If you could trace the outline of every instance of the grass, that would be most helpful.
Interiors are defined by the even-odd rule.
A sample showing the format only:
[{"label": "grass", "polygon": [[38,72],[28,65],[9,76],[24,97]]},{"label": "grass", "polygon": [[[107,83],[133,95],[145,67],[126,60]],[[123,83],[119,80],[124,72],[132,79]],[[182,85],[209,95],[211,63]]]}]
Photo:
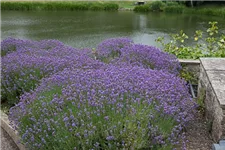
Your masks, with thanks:
[{"label": "grass", "polygon": [[189,8],[184,8],[183,13],[188,14],[196,14],[203,15],[216,16],[225,17],[225,7],[219,6],[214,7],[216,6],[212,7],[205,7]]},{"label": "grass", "polygon": [[[0,0],[0,2],[4,2],[33,3],[48,3],[48,5],[51,5],[51,3],[60,3],[66,5],[63,7],[73,7],[68,5],[71,4],[78,4],[91,3],[95,5],[89,10],[100,10],[102,9],[96,6],[96,5],[108,3],[112,3],[120,5],[119,6],[119,8],[132,9],[142,12],[151,11],[151,9],[146,10],[146,8],[148,6],[138,6],[138,8],[135,7],[134,3],[138,1],[139,0]],[[191,8],[180,5],[176,5],[172,4],[172,6],[169,5],[162,8],[162,12],[163,11],[167,13],[192,14],[206,15],[213,16],[218,16],[225,17],[225,5],[213,4],[208,4],[202,5],[198,7]],[[146,0],[144,1],[148,4],[152,2],[154,0]],[[81,8],[83,9],[74,9],[77,10],[87,10],[87,8],[85,9]],[[63,10],[70,10],[70,8],[66,9]],[[142,7],[146,7],[145,8],[142,9]],[[51,9],[46,9],[49,10],[53,10]],[[71,8],[72,10],[75,8]],[[44,9],[42,10],[47,10],[45,9]]]},{"label": "grass", "polygon": [[166,13],[170,13],[187,14],[196,14],[201,15],[216,16],[225,17],[225,5],[218,5],[213,4],[203,5],[196,7],[193,8],[189,7],[184,6],[186,5],[176,3],[174,2],[169,2],[165,3],[158,1],[154,2],[150,2],[145,5],[140,6],[136,6],[134,7],[134,11],[141,12],[161,11]]},{"label": "grass", "polygon": [[[113,3],[118,4],[120,8],[125,8],[132,9],[136,6],[133,4],[139,0],[0,0],[0,2],[24,2],[37,3],[35,2],[48,3],[50,2],[59,3],[65,2],[70,3]],[[150,0],[146,0],[144,1],[148,3],[152,1]]]},{"label": "grass", "polygon": [[177,5],[165,6],[164,9],[165,12],[174,13],[192,14],[205,15],[212,16],[216,16],[225,17],[225,5],[211,4],[207,4],[209,5],[203,5],[196,7],[193,8],[184,6],[185,5]]},{"label": "grass", "polygon": [[79,10],[118,10],[119,6],[118,4],[111,2],[98,2],[84,1],[86,2],[79,1],[81,2],[69,1],[64,2],[62,1],[25,1],[27,2],[22,1],[4,2],[5,1],[1,2],[1,10],[10,10],[27,11],[31,11],[29,10],[36,11],[40,11],[45,10],[49,11],[56,10],[66,10],[70,11]]}]

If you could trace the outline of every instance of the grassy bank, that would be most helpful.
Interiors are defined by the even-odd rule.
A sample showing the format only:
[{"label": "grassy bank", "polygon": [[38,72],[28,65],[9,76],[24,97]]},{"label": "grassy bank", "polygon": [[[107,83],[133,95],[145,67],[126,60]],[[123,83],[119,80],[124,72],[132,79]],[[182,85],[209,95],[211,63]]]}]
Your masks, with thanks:
[{"label": "grassy bank", "polygon": [[[123,8],[132,9],[135,7],[134,4],[137,1],[135,0],[85,0],[85,3],[113,3],[119,5],[119,8]],[[39,2],[42,3],[61,3],[65,2],[70,3],[84,3],[84,0],[0,0],[0,2],[12,2],[27,3],[27,2],[32,3],[30,2],[35,3]],[[146,0],[147,3],[149,3],[152,1],[150,0]]]},{"label": "grassy bank", "polygon": [[225,7],[218,6],[218,7],[205,8],[203,7],[193,9],[195,8],[185,8],[183,11],[183,13],[188,14],[197,14],[201,15],[216,16],[225,17]]},{"label": "grassy bank", "polygon": [[48,10],[46,11],[59,10],[67,10],[71,11],[78,10],[127,10],[133,10],[136,12],[148,12],[157,11],[169,13],[190,14],[195,14],[212,16],[216,16],[225,17],[225,9],[224,5],[204,5],[197,7],[192,8],[190,7],[186,7],[185,5],[177,3],[178,2],[167,2],[165,3],[160,1],[148,2],[144,5],[138,6],[134,4],[134,1],[109,1],[111,2],[103,1],[75,1],[70,1],[17,1],[2,1],[1,4],[1,10],[9,10],[28,11],[30,10],[35,11]]},{"label": "grassy bank", "polygon": [[165,12],[174,13],[192,14],[205,15],[212,16],[216,16],[225,17],[225,6],[213,5],[205,6],[201,6],[192,8],[181,5],[176,6],[178,7],[174,6],[168,6],[164,8],[164,9]]},{"label": "grassy bank", "polygon": [[223,5],[204,5],[197,7],[193,7],[195,8],[188,7],[182,4],[180,4],[176,2],[170,2],[164,3],[160,1],[154,1],[156,2],[147,3],[146,5],[138,6],[134,7],[134,11],[139,12],[153,12],[157,11],[169,13],[189,14],[195,14],[212,16],[216,16],[225,17],[225,6]]},{"label": "grassy bank", "polygon": [[8,2],[4,1],[6,2],[1,2],[1,10],[10,10],[27,11],[31,11],[29,10],[35,11],[39,11],[43,10],[47,11],[58,10],[70,10],[68,11],[81,10],[117,10],[119,9],[119,5],[115,3],[111,2],[103,2],[105,3],[99,2],[82,2],[68,1],[64,2],[60,1],[25,1],[18,1]]}]

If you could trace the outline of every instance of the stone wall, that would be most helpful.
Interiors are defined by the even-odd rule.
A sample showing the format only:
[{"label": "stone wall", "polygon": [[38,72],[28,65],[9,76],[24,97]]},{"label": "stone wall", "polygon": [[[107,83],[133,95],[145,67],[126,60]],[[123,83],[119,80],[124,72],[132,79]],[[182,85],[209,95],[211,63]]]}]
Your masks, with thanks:
[{"label": "stone wall", "polygon": [[195,76],[193,77],[197,79],[195,80],[199,80],[200,70],[200,61],[198,60],[191,60],[183,59],[179,59],[179,61],[182,66],[182,68],[183,68],[189,72],[190,72]]},{"label": "stone wall", "polygon": [[196,72],[194,73],[199,74],[200,70],[199,68],[200,64],[200,61],[198,60],[191,60],[183,59],[179,59],[179,63],[180,62],[182,66],[187,67],[189,71]]},{"label": "stone wall", "polygon": [[206,112],[205,112],[207,120],[211,129],[212,137],[215,142],[217,142],[221,139],[225,138],[225,107],[225,59],[221,58],[201,58],[200,61],[200,72],[198,88],[198,98],[203,97],[205,105]]},{"label": "stone wall", "polygon": [[19,135],[18,137],[18,132],[13,129],[10,124],[10,122],[8,118],[8,117],[4,112],[0,111],[1,120],[1,124],[0,124],[2,129],[7,132],[12,139],[20,150],[27,150],[24,145],[19,142],[20,140]]}]

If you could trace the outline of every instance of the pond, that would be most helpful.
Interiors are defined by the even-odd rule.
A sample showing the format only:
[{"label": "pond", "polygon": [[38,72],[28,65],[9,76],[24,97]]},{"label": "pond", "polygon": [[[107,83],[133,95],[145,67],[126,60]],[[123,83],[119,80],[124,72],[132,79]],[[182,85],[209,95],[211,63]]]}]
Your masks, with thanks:
[{"label": "pond", "polygon": [[76,11],[39,11],[35,12],[17,11],[1,11],[2,18],[1,27],[2,34],[0,38],[4,39],[8,37],[14,37],[24,39],[38,40],[45,39],[56,39],[61,41],[68,45],[79,48],[84,47],[88,47],[93,48],[104,39],[116,37],[128,37],[134,40],[135,43],[139,43],[149,45],[159,46],[155,41],[156,37],[163,36],[168,37],[168,34],[178,32],[182,29],[189,35],[194,35],[194,31],[200,29],[205,31],[208,27],[208,21],[217,21],[219,24],[220,32],[225,33],[225,19],[217,17],[213,17],[194,15],[168,14],[162,13],[138,13],[126,11],[122,12],[106,12]]}]

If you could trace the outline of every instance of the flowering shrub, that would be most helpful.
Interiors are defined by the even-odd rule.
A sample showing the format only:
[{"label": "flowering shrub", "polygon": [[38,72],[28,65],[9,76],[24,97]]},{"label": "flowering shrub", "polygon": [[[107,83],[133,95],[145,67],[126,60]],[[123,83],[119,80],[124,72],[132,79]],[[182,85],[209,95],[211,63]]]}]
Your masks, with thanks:
[{"label": "flowering shrub", "polygon": [[1,56],[5,56],[7,54],[17,50],[19,47],[27,45],[31,45],[30,46],[34,44],[30,43],[32,42],[27,40],[22,40],[13,38],[9,37],[11,38],[8,38],[2,41],[1,44]]},{"label": "flowering shrub", "polygon": [[1,101],[5,100],[10,104],[14,104],[20,95],[20,102],[10,109],[10,119],[21,136],[21,141],[30,149],[123,149],[171,149],[182,144],[185,149],[185,136],[182,131],[186,124],[191,118],[196,104],[192,100],[189,94],[184,80],[180,79],[177,75],[180,65],[175,57],[150,46],[134,44],[130,39],[125,38],[111,39],[104,41],[98,45],[96,52],[96,57],[102,61],[94,60],[90,49],[77,49],[67,46],[56,40],[31,41],[9,38],[1,42],[1,48],[3,52],[1,72],[2,70],[1,82],[2,94]]},{"label": "flowering shrub", "polygon": [[113,59],[120,56],[121,52],[121,49],[125,46],[131,46],[133,42],[131,39],[125,38],[113,38],[105,40],[98,45],[97,48],[96,52],[97,54],[98,59],[102,60],[103,61],[108,63],[109,62]]},{"label": "flowering shrub", "polygon": [[53,48],[57,46],[61,46],[65,45],[61,42],[56,40],[43,40],[39,42],[36,41],[26,40],[17,39],[9,37],[1,42],[1,56],[5,56],[5,55],[14,51],[16,51],[20,49],[21,48],[33,48],[44,49],[49,50],[47,49]]},{"label": "flowering shrub", "polygon": [[134,44],[131,46],[126,46],[121,49],[121,56],[113,61],[111,62],[117,65],[123,64],[124,63],[129,64],[133,66],[140,66],[144,68],[146,68],[158,70],[163,70],[171,73],[178,74],[178,73],[181,68],[180,64],[177,58],[173,55],[166,53],[155,47],[151,46],[144,45],[138,44]]},{"label": "flowering shrub", "polygon": [[139,44],[134,44],[133,41],[127,38],[112,38],[114,39],[109,39],[104,41],[98,45],[96,52],[97,54],[97,58],[103,61],[104,62],[111,63],[115,65],[122,65],[122,67],[125,63],[126,65],[139,66],[146,68],[167,71],[171,73],[178,74],[178,72],[181,68],[178,60],[175,56],[162,51],[159,49],[152,46],[143,45]]},{"label": "flowering shrub", "polygon": [[182,133],[183,125],[192,118],[193,110],[195,104],[191,99],[184,81],[175,75],[160,71],[142,68],[136,66],[120,67],[110,65],[101,69],[77,70],[79,69],[66,69],[42,80],[40,86],[34,91],[30,93],[25,93],[21,98],[21,102],[10,110],[10,119],[15,122],[15,126],[22,138],[22,140],[29,149],[92,149],[172,149],[185,137]]},{"label": "flowering shrub", "polygon": [[1,80],[2,96],[1,101],[6,101],[9,105],[16,103],[21,93],[34,89],[41,79],[62,70],[67,67],[80,68],[86,69],[91,68],[97,68],[104,64],[86,56],[89,52],[86,50],[81,50],[70,47],[64,45],[60,42],[55,40],[45,40],[38,42],[34,42],[26,40],[19,40],[10,38],[5,40],[1,43],[2,45],[2,50],[8,55],[2,56],[2,66],[1,71],[2,73]]}]

